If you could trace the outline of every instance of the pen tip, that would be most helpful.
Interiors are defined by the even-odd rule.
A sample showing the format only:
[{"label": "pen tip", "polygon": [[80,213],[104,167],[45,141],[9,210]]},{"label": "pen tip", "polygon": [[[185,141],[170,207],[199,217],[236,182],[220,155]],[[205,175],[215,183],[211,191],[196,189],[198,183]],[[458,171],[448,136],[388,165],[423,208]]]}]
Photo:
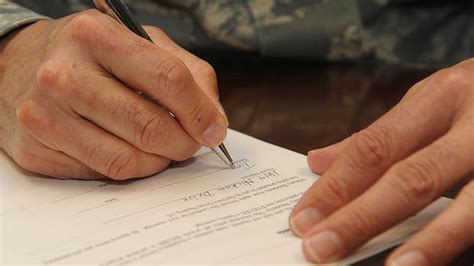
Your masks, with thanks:
[{"label": "pen tip", "polygon": [[236,167],[234,163],[235,162],[231,162],[230,166],[231,166],[232,169],[236,169]]}]

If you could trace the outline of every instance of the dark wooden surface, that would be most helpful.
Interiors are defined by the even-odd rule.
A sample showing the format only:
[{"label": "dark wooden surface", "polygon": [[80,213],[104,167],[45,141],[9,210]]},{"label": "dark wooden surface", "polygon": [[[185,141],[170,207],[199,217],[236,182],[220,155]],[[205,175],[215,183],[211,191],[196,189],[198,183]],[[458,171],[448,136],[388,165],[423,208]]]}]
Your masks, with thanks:
[{"label": "dark wooden surface", "polygon": [[[397,103],[408,89],[418,81],[436,70],[432,69],[403,68],[396,66],[385,66],[338,64],[328,65],[285,61],[251,62],[238,63],[234,60],[227,64],[217,63],[216,68],[219,78],[221,98],[229,117],[231,128],[303,154],[312,149],[322,147],[341,140],[355,132],[364,128],[387,111]],[[452,265],[474,265],[474,249],[471,249],[455,260]],[[357,265],[382,265],[389,251],[383,253],[361,262]]]}]

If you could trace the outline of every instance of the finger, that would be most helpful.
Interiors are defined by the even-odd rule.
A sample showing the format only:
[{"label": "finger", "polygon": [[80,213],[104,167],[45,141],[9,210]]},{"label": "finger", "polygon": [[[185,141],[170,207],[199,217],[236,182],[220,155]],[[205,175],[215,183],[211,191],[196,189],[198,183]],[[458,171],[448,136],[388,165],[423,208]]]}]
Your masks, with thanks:
[{"label": "finger", "polygon": [[343,151],[349,144],[352,138],[353,137],[348,137],[342,141],[324,148],[320,149],[313,150],[309,152],[307,158],[309,167],[312,171],[317,174],[322,174],[328,170],[339,157]]},{"label": "finger", "polygon": [[106,132],[80,117],[69,114],[54,106],[48,106],[47,110],[36,102],[30,101],[22,104],[17,113],[20,122],[27,132],[32,135],[47,147],[64,153],[82,163],[93,170],[103,175],[116,180],[121,180],[149,176],[165,169],[170,161],[160,156],[145,153],[137,149],[120,139]]},{"label": "finger", "polygon": [[352,136],[352,139],[342,154],[322,176],[303,196],[294,208],[290,216],[290,226],[295,234],[302,235],[317,222],[326,217],[358,196],[373,184],[391,165],[407,156],[417,149],[426,145],[439,136],[446,132],[450,124],[452,116],[451,106],[444,108],[432,108],[432,104],[419,104],[425,102],[438,102],[437,98],[442,97],[434,92],[430,95],[422,94],[414,95],[401,102],[392,110],[366,129]]},{"label": "finger", "polygon": [[223,106],[221,103],[218,90],[217,77],[215,70],[209,63],[201,59],[178,45],[164,32],[157,27],[145,26],[145,29],[156,44],[168,52],[174,55],[184,62],[190,71],[197,84],[213,102],[224,117],[228,124],[228,118]]},{"label": "finger", "polygon": [[[226,135],[226,130],[228,125],[227,121],[207,95],[199,88],[189,70],[180,60],[169,54],[163,49],[147,44],[146,48],[121,60],[129,62],[129,65],[119,64],[115,63],[112,54],[101,60],[112,73],[126,83],[158,100],[175,115],[184,129],[198,142],[209,147],[214,147],[222,143]],[[134,72],[132,69],[138,69]]]},{"label": "finger", "polygon": [[32,155],[36,157],[25,158],[30,161],[30,168],[24,168],[39,174],[60,179],[96,180],[108,178],[107,177],[93,170],[77,160],[61,152],[48,149],[40,153]]},{"label": "finger", "polygon": [[[215,105],[196,83],[191,73],[183,62],[163,49],[137,36],[132,34],[117,23],[111,23],[109,19],[100,14],[92,13],[84,13],[71,20],[72,35],[75,41],[87,49],[98,64],[130,87],[143,92],[152,98],[157,100],[174,114],[182,126],[198,143],[211,147],[219,145],[225,139],[228,124],[225,118],[218,110]],[[110,38],[110,34],[114,34],[114,38]]]},{"label": "finger", "polygon": [[392,254],[387,261],[387,265],[417,265],[422,266],[427,265],[448,265],[451,260],[474,244],[474,181],[470,181],[460,193],[454,202],[437,218],[424,229],[413,237],[405,244],[394,252]]},{"label": "finger", "polygon": [[29,171],[47,176],[63,179],[81,179],[85,180],[96,179],[102,179],[106,177],[94,171],[80,162],[70,157],[65,154],[48,148],[28,134],[22,131],[20,131],[19,141],[15,145],[16,148],[10,156],[23,168]]},{"label": "finger", "polygon": [[175,43],[167,34],[157,27],[149,26],[144,26],[145,29],[156,44],[171,54],[176,56],[185,63],[192,74],[197,84],[216,104],[219,103],[218,85],[217,82],[216,74],[213,68],[210,64],[191,53]]},{"label": "finger", "polygon": [[318,262],[325,262],[339,259],[349,254],[369,239],[400,222],[419,211],[441,195],[445,191],[452,187],[471,171],[474,164],[474,139],[472,139],[472,132],[468,126],[463,128],[454,128],[444,136],[425,148],[415,153],[406,159],[396,164],[373,186],[369,190],[347,205],[342,208],[314,227],[304,235],[304,250],[308,259]]},{"label": "finger", "polygon": [[67,97],[70,105],[77,113],[98,125],[102,128],[126,141],[144,152],[155,154],[177,161],[181,161],[190,157],[198,148],[198,144],[186,133],[175,119],[164,109],[148,101],[113,79],[104,75],[92,75],[86,72],[87,78],[77,74],[77,79],[69,83],[69,90],[72,97]]}]

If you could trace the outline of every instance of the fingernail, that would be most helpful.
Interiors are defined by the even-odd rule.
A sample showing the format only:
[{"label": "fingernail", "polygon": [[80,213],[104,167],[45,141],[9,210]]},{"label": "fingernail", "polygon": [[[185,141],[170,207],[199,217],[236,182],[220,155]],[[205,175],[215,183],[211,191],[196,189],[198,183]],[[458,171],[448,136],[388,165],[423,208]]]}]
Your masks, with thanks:
[{"label": "fingernail", "polygon": [[227,130],[223,127],[220,125],[216,124],[212,124],[209,128],[206,129],[203,135],[203,142],[204,140],[206,146],[211,147],[216,147],[222,143],[225,138]]},{"label": "fingernail", "polygon": [[304,240],[303,244],[306,251],[313,261],[318,263],[325,262],[336,259],[336,255],[337,255],[342,246],[341,240],[337,234],[331,231],[324,231],[317,234],[305,240]]},{"label": "fingernail", "polygon": [[310,229],[316,224],[320,222],[321,220],[321,216],[318,210],[317,210],[313,208],[306,208],[299,212],[291,218],[290,219],[290,226],[293,232],[297,235],[301,237],[302,236]]},{"label": "fingernail", "polygon": [[419,252],[415,251],[410,251],[394,259],[392,263],[389,265],[394,266],[410,266],[414,265],[419,266],[426,266],[430,265],[424,256],[424,255]]}]

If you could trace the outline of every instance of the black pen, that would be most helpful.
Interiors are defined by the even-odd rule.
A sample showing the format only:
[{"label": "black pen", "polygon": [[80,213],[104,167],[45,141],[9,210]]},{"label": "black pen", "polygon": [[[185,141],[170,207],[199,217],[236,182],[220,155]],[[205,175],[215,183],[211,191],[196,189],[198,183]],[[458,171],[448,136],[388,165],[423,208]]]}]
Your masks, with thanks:
[{"label": "black pen", "polygon": [[[153,43],[153,41],[143,28],[134,18],[128,8],[122,0],[93,0],[97,8],[104,13],[112,17],[125,26],[130,30],[139,36]],[[234,161],[227,150],[223,143],[218,146],[220,150],[221,150],[225,157],[222,156],[217,149],[211,148],[222,160],[232,168],[235,169]]]}]

